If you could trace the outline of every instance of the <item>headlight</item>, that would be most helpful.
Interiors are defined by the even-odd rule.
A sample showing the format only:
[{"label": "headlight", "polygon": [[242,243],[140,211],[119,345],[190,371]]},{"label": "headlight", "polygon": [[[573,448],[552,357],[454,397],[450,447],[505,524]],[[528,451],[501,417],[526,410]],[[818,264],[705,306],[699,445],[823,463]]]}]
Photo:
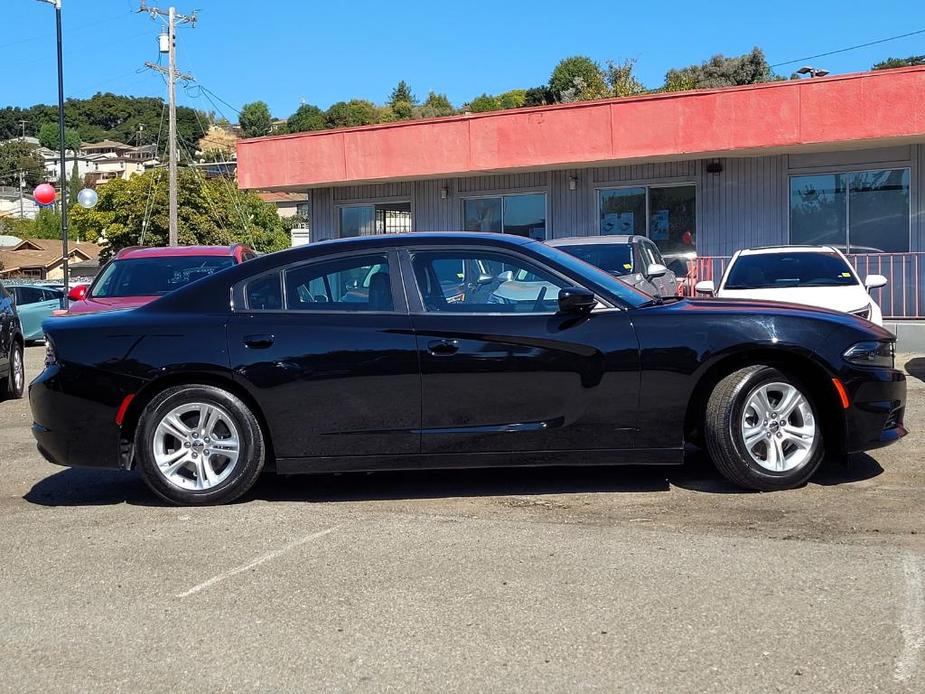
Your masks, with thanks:
[{"label": "headlight", "polygon": [[863,366],[872,366],[893,368],[894,362],[895,344],[891,341],[882,342],[876,341],[867,341],[858,343],[852,346],[843,354],[843,358],[850,363]]},{"label": "headlight", "polygon": [[870,320],[871,310],[870,304],[864,308],[849,312],[853,315],[866,319]]},{"label": "headlight", "polygon": [[45,365],[50,366],[55,364],[57,360],[55,350],[52,342],[46,334],[45,339],[46,354],[45,357]]}]

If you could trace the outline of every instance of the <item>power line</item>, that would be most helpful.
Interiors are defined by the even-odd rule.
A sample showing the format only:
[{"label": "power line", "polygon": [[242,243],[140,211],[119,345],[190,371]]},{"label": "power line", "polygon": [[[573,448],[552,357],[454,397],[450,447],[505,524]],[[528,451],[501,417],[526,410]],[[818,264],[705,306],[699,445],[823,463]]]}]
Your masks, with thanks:
[{"label": "power line", "polygon": [[788,61],[777,63],[770,66],[772,68],[813,60],[817,58],[825,57],[888,42],[920,34],[925,33],[925,29],[922,29],[910,32],[844,48]]}]

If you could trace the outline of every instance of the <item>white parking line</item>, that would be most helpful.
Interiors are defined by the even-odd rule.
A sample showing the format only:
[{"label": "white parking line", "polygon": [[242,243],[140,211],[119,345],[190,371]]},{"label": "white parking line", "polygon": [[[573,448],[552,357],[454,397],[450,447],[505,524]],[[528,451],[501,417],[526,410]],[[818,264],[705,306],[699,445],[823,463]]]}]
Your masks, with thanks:
[{"label": "white parking line", "polygon": [[900,625],[900,629],[903,639],[903,650],[896,662],[894,676],[897,681],[906,681],[914,676],[919,664],[920,653],[925,643],[925,586],[923,586],[923,572],[915,554],[908,552],[903,555],[902,568],[904,583],[904,599]]},{"label": "white parking line", "polygon": [[302,545],[331,533],[339,527],[335,526],[309,535],[278,549],[261,556],[245,564],[221,573],[175,596],[179,598],[188,597],[232,576],[250,569],[282,555]]}]

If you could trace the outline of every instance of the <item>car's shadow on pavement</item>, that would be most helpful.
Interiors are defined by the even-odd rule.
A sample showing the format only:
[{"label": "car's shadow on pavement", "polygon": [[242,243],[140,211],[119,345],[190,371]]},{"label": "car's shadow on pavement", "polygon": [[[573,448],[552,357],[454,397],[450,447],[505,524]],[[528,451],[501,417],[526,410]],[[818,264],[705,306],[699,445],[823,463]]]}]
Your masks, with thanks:
[{"label": "car's shadow on pavement", "polygon": [[[710,494],[752,494],[722,479],[700,451],[691,451],[682,467],[643,467],[637,466],[518,468],[385,472],[370,474],[358,473],[281,476],[266,474],[238,503],[259,499],[269,501],[333,502],[380,500],[399,500],[585,493],[667,492],[673,487]],[[167,506],[150,491],[137,474],[122,471],[79,469],[73,468],[58,472],[38,482],[23,498],[30,503],[45,506],[92,506],[124,503],[146,506]],[[870,455],[854,454],[847,463],[826,462],[813,478],[811,484],[830,486],[872,479],[884,471]]]},{"label": "car's shadow on pavement", "polygon": [[906,362],[903,367],[908,375],[916,378],[921,381],[925,382],[925,357],[915,357]]}]

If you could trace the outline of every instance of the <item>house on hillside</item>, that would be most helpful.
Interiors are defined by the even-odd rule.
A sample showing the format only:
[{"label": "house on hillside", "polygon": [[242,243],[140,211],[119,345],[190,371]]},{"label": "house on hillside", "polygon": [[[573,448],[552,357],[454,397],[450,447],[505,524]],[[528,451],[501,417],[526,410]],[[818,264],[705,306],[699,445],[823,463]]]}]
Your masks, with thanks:
[{"label": "house on hillside", "polygon": [[5,218],[19,218],[34,219],[38,213],[39,207],[31,195],[25,193],[21,194],[18,187],[14,187],[0,186],[0,219]]},{"label": "house on hillside", "polygon": [[[26,239],[11,248],[0,248],[0,278],[63,279],[63,255],[60,241],[47,239]],[[85,242],[70,242],[68,250],[68,262],[77,262],[98,261],[101,246]]]}]

